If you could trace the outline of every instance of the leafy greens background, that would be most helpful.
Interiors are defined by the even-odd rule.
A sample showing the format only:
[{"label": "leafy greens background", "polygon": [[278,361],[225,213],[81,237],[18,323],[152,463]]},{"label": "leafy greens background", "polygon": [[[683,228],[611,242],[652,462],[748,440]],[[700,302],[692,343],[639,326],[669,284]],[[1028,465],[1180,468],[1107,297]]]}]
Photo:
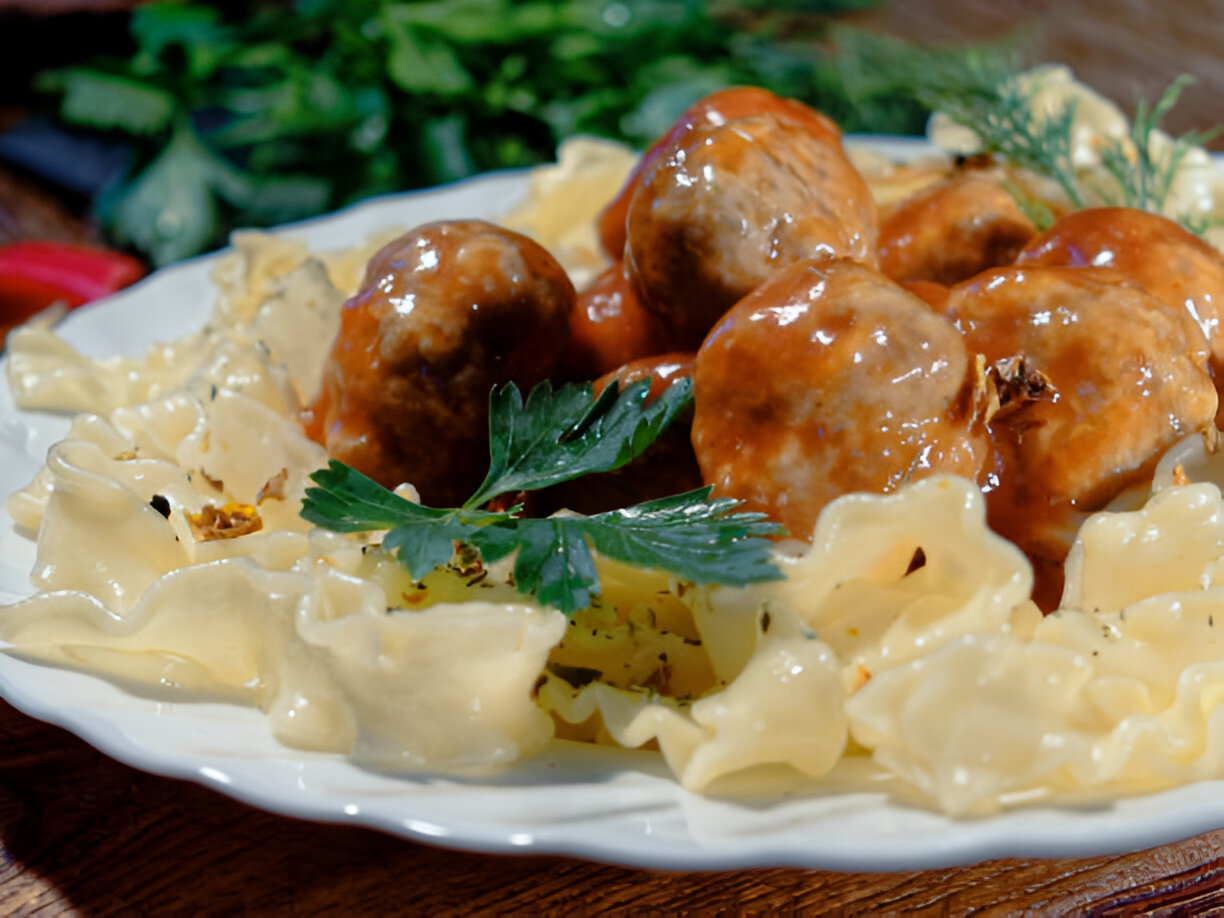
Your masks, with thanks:
[{"label": "leafy greens background", "polygon": [[682,0],[243,0],[219,6],[185,0],[140,5],[130,16],[134,54],[98,59],[41,73],[36,84],[56,105],[61,122],[124,137],[132,149],[127,168],[99,195],[94,207],[110,242],[135,249],[160,265],[218,246],[235,226],[274,224],[327,211],[372,195],[433,185],[492,169],[524,166],[550,160],[559,141],[576,133],[597,134],[645,147],[694,99],[722,86],[753,83],[805,100],[832,115],[847,130],[904,133],[921,131],[926,110],[905,91],[909,74],[935,57],[954,62],[961,52],[929,52],[833,25],[833,14],[872,4],[874,0],[792,0],[781,13],[777,3],[706,3]]}]

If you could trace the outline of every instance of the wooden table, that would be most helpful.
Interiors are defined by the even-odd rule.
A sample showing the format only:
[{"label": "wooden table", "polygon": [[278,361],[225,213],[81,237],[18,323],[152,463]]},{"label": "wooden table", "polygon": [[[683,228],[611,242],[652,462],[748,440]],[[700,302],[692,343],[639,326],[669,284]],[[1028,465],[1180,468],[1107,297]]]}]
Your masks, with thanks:
[{"label": "wooden table", "polygon": [[[848,874],[790,869],[664,874],[541,856],[495,857],[426,847],[365,830],[304,823],[250,809],[203,787],[138,772],[108,759],[60,729],[32,720],[0,701],[0,913],[49,914],[416,913],[527,912],[531,913],[792,911],[854,913],[905,912],[1031,911],[1048,914],[1091,911],[1098,914],[1199,913],[1224,905],[1224,830],[1141,853],[1076,860],[999,860],[968,867],[889,874]],[[1070,61],[1084,78],[1129,107],[1137,90],[1152,99],[1174,76],[1186,71],[1201,78],[1170,121],[1178,131],[1224,120],[1224,3],[1206,0],[1148,3],[1137,0],[1091,0],[1083,2],[972,0],[932,3],[897,1],[853,18],[858,24],[903,36],[940,42],[979,40],[1021,27],[1036,58]],[[33,221],[35,212],[23,205],[25,221],[10,219],[8,235],[47,234],[58,219],[64,236],[82,231],[57,215]],[[0,189],[0,227],[11,194]]]},{"label": "wooden table", "polygon": [[997,860],[971,867],[887,874],[856,874],[788,869],[695,873],[655,873],[543,856],[496,857],[425,847],[367,830],[304,823],[254,810],[200,786],[144,774],[110,760],[62,730],[37,722],[0,702],[0,844],[0,914],[76,911],[86,914],[381,913],[451,914],[520,912],[550,914],[787,911],[855,913],[1032,909],[1051,914],[1091,910],[1104,915],[1201,909],[1224,901],[1216,889],[1224,880],[1224,831],[1137,854],[1076,860]]},{"label": "wooden table", "polygon": [[853,874],[787,869],[699,873],[655,873],[543,856],[495,857],[425,847],[362,829],[303,823],[257,811],[197,785],[147,775],[114,762],[62,730],[37,722],[0,703],[0,838],[0,914],[76,911],[86,914],[389,913],[445,914],[513,911],[554,914],[627,912],[802,911],[852,913],[1034,909],[1048,914],[1092,910],[1102,914],[1201,908],[1221,901],[1214,887],[1224,882],[1224,832],[1214,832],[1180,844],[1131,855],[1077,860],[999,860],[965,868],[889,874]]},{"label": "wooden table", "polygon": [[[879,6],[849,18],[852,24],[921,43],[962,44],[1007,37],[1014,39],[1029,61],[1069,63],[1080,79],[1112,98],[1129,114],[1139,96],[1153,103],[1171,82],[1184,73],[1197,79],[1165,122],[1174,133],[1224,124],[1224,2],[1220,0],[949,0],[887,0]],[[1224,150],[1224,135],[1213,140],[1211,147]]]}]

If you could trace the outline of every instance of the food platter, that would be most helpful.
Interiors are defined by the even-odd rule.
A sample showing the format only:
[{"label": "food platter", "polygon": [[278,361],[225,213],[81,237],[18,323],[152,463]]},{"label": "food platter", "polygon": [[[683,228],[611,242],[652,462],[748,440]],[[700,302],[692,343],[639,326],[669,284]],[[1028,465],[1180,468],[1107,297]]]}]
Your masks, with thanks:
[{"label": "food platter", "polygon": [[[877,791],[839,790],[837,773],[818,790],[744,799],[705,798],[680,788],[656,754],[556,742],[544,754],[493,776],[469,779],[388,775],[364,769],[339,756],[305,753],[278,745],[259,710],[207,700],[188,700],[37,663],[0,653],[0,695],[28,714],[62,726],[119,760],[148,771],[193,780],[261,808],[293,817],[366,826],[422,842],[481,852],[555,853],[654,869],[716,869],[781,866],[873,871],[942,867],[1005,856],[1083,856],[1143,848],[1177,840],[1224,824],[1224,782],[1204,782],[1156,794],[1082,805],[1031,806],[977,819],[955,819],[899,801],[884,785]],[[150,343],[183,335],[206,320],[211,299],[210,257],[166,269],[111,300],[71,315],[60,327],[66,340],[91,356],[140,353]],[[490,175],[443,189],[376,200],[323,219],[283,229],[318,250],[347,245],[381,229],[441,218],[498,217],[522,198],[528,183],[524,173]],[[6,385],[0,386],[0,491],[6,495],[25,484],[39,467],[46,449],[68,429],[66,417],[18,411]],[[26,596],[35,547],[0,508],[0,603]],[[914,144],[873,139],[870,145],[892,155],[913,154]]]}]

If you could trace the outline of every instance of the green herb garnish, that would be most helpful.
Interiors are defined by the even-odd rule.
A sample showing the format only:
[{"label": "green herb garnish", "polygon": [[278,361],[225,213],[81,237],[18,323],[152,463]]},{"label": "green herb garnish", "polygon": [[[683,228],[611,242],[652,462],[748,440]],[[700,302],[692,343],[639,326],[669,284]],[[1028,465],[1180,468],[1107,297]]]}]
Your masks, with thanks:
[{"label": "green herb garnish", "polygon": [[674,419],[692,403],[691,379],[677,379],[656,399],[646,404],[650,381],[645,378],[619,390],[615,385],[606,386],[596,399],[591,386],[566,386],[554,392],[548,384],[535,386],[524,405],[519,389],[511,383],[490,395],[490,471],[465,507],[477,507],[502,494],[539,489],[588,474],[615,470],[640,455]]},{"label": "green herb garnish", "polygon": [[1173,108],[1184,89],[1195,81],[1191,77],[1183,75],[1170,84],[1155,105],[1149,107],[1143,99],[1138,102],[1132,122],[1128,145],[1117,141],[1105,146],[1101,152],[1103,166],[1113,176],[1121,190],[1120,200],[1129,206],[1159,212],[1163,210],[1178,170],[1186,154],[1193,148],[1203,146],[1218,132],[1214,129],[1203,131],[1192,131],[1171,140],[1168,151],[1159,158],[1153,156],[1151,141],[1165,115]]},{"label": "green herb garnish", "polygon": [[709,487],[592,516],[520,517],[518,505],[503,511],[481,509],[493,497],[535,490],[585,475],[617,469],[640,455],[692,401],[688,381],[676,382],[654,401],[644,403],[650,381],[643,380],[619,390],[610,385],[595,399],[591,385],[567,385],[555,391],[545,382],[533,389],[525,403],[513,383],[493,392],[490,398],[490,474],[462,508],[437,509],[410,502],[337,460],[313,475],[303,503],[302,516],[316,525],[344,533],[388,529],[383,542],[416,580],[451,561],[457,543],[474,548],[488,564],[517,552],[513,568],[515,588],[569,614],[586,607],[601,590],[591,548],[611,558],[642,567],[662,570],[695,583],[736,585],[781,578],[765,536],[782,534],[782,529],[758,513],[734,512],[740,502],[725,498],[711,499]]},{"label": "green herb garnish", "polygon": [[[1215,132],[1191,132],[1170,140],[1167,151],[1155,154],[1152,141],[1163,119],[1192,79],[1184,76],[1173,82],[1153,106],[1139,100],[1128,137],[1102,139],[1099,151],[1101,171],[1079,169],[1073,161],[1075,101],[1045,115],[1034,110],[1033,99],[1037,88],[1024,89],[1017,73],[981,70],[974,80],[958,84],[931,82],[917,86],[914,93],[927,104],[978,135],[984,152],[992,153],[1021,168],[1057,183],[1074,209],[1081,209],[1098,202],[1162,213],[1178,170],[1187,152],[1210,139]],[[1050,211],[1013,183],[1008,188],[1041,230],[1054,221]],[[1107,175],[1113,183],[1101,181]]]},{"label": "green herb garnish", "polygon": [[62,123],[124,139],[131,163],[93,203],[110,243],[135,247],[161,265],[221,244],[233,228],[273,224],[331,210],[369,196],[444,183],[488,170],[529,166],[554,160],[557,143],[576,134],[604,136],[644,148],[670,127],[682,110],[701,96],[729,85],[759,85],[824,110],[848,131],[918,133],[928,112],[903,90],[916,63],[960,58],[962,52],[918,53],[863,31],[830,27],[838,14],[879,0],[759,0],[753,12],[736,0],[237,0],[222,4],[195,0],[166,0],[138,4],[130,15],[131,56],[102,55],[39,74],[36,83]]},{"label": "green herb garnish", "polygon": [[1076,209],[1082,209],[1084,205],[1078,178],[1072,158],[1075,107],[1073,103],[1045,117],[1036,116],[1031,105],[1032,93],[1022,90],[1014,73],[1004,74],[983,74],[979,82],[949,87],[926,85],[917,90],[919,96],[955,122],[974,131],[980,139],[983,152],[996,154],[1015,165],[1056,182]]}]

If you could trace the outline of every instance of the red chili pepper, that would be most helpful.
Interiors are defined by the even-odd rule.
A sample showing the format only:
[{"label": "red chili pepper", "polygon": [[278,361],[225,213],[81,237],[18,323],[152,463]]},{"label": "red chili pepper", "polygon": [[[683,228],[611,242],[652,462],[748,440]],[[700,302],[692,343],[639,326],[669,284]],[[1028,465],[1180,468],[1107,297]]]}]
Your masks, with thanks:
[{"label": "red chili pepper", "polygon": [[43,309],[57,302],[72,308],[112,294],[145,275],[144,265],[137,258],[118,252],[63,243],[40,241],[22,241],[0,247],[0,343],[8,330]]}]

